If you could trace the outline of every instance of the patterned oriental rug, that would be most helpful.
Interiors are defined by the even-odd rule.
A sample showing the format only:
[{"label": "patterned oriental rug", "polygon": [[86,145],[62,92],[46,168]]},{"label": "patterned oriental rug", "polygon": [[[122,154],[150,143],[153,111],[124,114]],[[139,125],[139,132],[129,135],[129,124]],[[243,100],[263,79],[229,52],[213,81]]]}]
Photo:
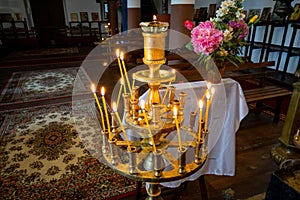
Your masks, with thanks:
[{"label": "patterned oriental rug", "polygon": [[[12,111],[0,112],[0,193],[1,199],[119,199],[134,194],[136,187],[136,183],[116,173],[95,158],[89,153],[81,142],[83,138],[79,137],[74,125],[71,103],[61,103],[63,104],[49,105],[37,107],[26,108]],[[82,129],[93,132],[95,125],[88,121],[79,126]]]},{"label": "patterned oriental rug", "polygon": [[[67,68],[60,68],[53,70],[36,70],[32,71],[16,72],[12,74],[12,76],[4,88],[0,97],[0,105],[20,103],[39,100],[47,100],[51,99],[64,97],[68,96],[72,96],[73,84],[77,74],[79,67],[69,67]],[[78,87],[84,87],[82,84]],[[86,77],[81,77],[84,79]]]}]

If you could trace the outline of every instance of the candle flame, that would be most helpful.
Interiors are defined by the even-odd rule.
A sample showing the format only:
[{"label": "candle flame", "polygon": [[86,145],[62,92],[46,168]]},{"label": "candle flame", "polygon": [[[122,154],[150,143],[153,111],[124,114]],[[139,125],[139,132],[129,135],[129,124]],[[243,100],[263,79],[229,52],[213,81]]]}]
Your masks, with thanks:
[{"label": "candle flame", "polygon": [[141,100],[141,109],[144,110],[145,108],[145,101],[143,100]]},{"label": "candle flame", "polygon": [[94,94],[96,92],[96,88],[94,84],[91,84],[91,90]]},{"label": "candle flame", "polygon": [[102,85],[101,90],[101,95],[104,96],[105,94],[105,89]]},{"label": "candle flame", "polygon": [[156,15],[153,15],[153,21],[156,21],[157,19]]},{"label": "candle flame", "polygon": [[123,62],[124,58],[124,53],[122,52],[120,52],[120,58]]},{"label": "candle flame", "polygon": [[201,98],[199,101],[199,108],[202,109],[203,107],[203,102]]},{"label": "candle flame", "polygon": [[177,107],[174,107],[173,112],[174,116],[177,116],[178,110],[177,112]]},{"label": "candle flame", "polygon": [[116,56],[119,57],[120,55],[120,50],[118,49],[116,49]]},{"label": "candle flame", "polygon": [[116,102],[112,102],[112,107],[114,112],[117,112],[117,106]]},{"label": "candle flame", "polygon": [[207,100],[211,99],[210,98],[210,93],[208,92],[207,91],[206,96]]}]

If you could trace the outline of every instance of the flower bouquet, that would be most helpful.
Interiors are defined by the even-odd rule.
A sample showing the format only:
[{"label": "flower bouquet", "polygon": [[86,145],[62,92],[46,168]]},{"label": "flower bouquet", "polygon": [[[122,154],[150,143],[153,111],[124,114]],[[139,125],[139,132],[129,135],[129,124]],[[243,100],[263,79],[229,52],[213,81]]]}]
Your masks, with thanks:
[{"label": "flower bouquet", "polygon": [[216,63],[219,68],[224,68],[224,64],[229,62],[236,66],[240,63],[245,62],[241,56],[242,52],[242,47],[247,46],[246,37],[249,30],[249,26],[257,20],[257,15],[255,20],[251,19],[248,24],[245,21],[245,16],[244,11],[242,5],[243,0],[226,0],[221,3],[220,8],[216,12],[216,16],[204,22],[200,22],[198,26],[195,27],[194,23],[189,20],[185,21],[184,24],[187,29],[191,30],[191,41],[185,46],[189,49],[192,50],[199,55],[199,61],[206,63],[212,59]]}]

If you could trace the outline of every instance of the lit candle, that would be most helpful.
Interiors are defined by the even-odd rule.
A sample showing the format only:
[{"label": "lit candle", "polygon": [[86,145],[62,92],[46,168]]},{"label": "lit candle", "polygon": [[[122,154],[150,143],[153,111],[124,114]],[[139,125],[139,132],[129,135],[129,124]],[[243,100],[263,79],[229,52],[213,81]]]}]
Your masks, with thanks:
[{"label": "lit candle", "polygon": [[157,21],[157,19],[156,15],[153,15],[153,21]]},{"label": "lit candle", "polygon": [[125,138],[128,148],[128,150],[132,149],[130,147],[130,145],[126,132],[121,120],[117,111],[117,107],[115,102],[112,103],[113,111],[114,111],[119,124],[121,128]]},{"label": "lit candle", "polygon": [[213,85],[209,82],[207,82],[207,89],[205,93],[204,93],[202,97],[202,100],[203,102],[207,94],[211,88],[211,85]]},{"label": "lit candle", "polygon": [[206,97],[207,101],[206,105],[205,118],[205,130],[207,130],[208,126],[208,116],[209,112],[210,100],[210,94],[211,93],[207,92]]},{"label": "lit candle", "polygon": [[[120,58],[120,52],[118,48],[116,51],[117,61],[118,59],[118,64],[121,76],[121,77],[123,81],[124,84],[124,76],[121,63]],[[124,88],[124,93],[128,93],[126,91],[126,86],[124,85],[123,84]]]},{"label": "lit candle", "polygon": [[181,136],[179,127],[178,118],[177,120],[178,111],[176,107],[174,107],[173,112],[175,122],[178,136],[179,147],[180,153],[182,149]]},{"label": "lit candle", "polygon": [[119,103],[122,91],[123,83],[122,77],[120,80],[120,86],[117,100],[117,105],[116,105],[118,109],[118,107]]},{"label": "lit candle", "polygon": [[96,88],[94,84],[93,85],[92,83],[91,88],[92,93],[93,91],[94,97],[98,106],[98,108],[100,112],[102,124],[103,130],[107,129],[105,127],[104,118],[101,106],[100,105],[96,92]]},{"label": "lit candle", "polygon": [[141,107],[145,121],[147,126],[148,132],[149,132],[153,147],[155,153],[157,151],[156,148],[156,147],[152,133],[148,120],[148,119],[145,112],[145,101],[143,100],[141,100]]},{"label": "lit candle", "polygon": [[127,83],[130,93],[132,93],[131,90],[130,84],[126,68],[124,60],[124,56],[123,52],[121,52],[120,56],[120,60],[121,59],[124,72],[124,75],[126,79]]},{"label": "lit candle", "polygon": [[107,124],[109,135],[110,137],[109,138],[111,141],[112,137],[110,129],[110,125],[109,120],[108,113],[106,105],[105,96],[104,98],[105,92],[105,88],[103,87],[101,87],[101,91],[102,99],[103,104],[106,118]]},{"label": "lit candle", "polygon": [[200,142],[200,137],[202,130],[201,122],[202,120],[203,104],[203,102],[200,98],[199,103],[199,120],[198,127],[199,125],[198,136],[198,142]]}]

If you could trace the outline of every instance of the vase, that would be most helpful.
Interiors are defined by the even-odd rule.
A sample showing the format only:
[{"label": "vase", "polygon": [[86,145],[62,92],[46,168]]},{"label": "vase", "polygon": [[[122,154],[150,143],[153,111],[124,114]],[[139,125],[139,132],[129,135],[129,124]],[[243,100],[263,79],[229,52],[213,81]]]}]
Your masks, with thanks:
[{"label": "vase", "polygon": [[223,76],[225,71],[226,65],[226,63],[215,62],[215,66],[213,66],[209,68],[208,67],[207,76],[207,80],[212,83],[215,84],[221,83],[222,79]]}]

